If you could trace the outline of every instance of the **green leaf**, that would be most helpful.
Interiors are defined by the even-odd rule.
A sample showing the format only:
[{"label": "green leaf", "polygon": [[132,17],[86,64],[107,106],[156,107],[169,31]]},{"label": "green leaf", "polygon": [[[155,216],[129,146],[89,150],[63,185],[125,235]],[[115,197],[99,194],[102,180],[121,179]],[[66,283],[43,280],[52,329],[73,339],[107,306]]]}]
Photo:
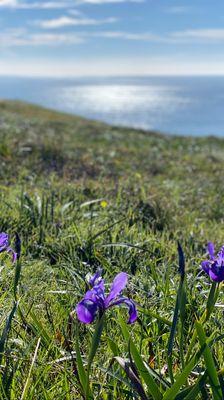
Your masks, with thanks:
[{"label": "green leaf", "polygon": [[43,345],[47,347],[51,344],[52,340],[48,333],[44,327],[42,322],[36,315],[32,310],[30,313],[30,317],[32,318],[32,322],[29,324],[31,328],[36,335],[41,337],[42,343]]},{"label": "green leaf", "polygon": [[122,331],[124,337],[126,341],[130,342],[130,351],[137,370],[139,374],[147,386],[148,390],[149,394],[150,393],[154,400],[158,400],[162,399],[162,395],[159,388],[154,379],[151,375],[148,369],[147,369],[143,360],[131,338],[126,325],[124,321],[119,317],[119,321]]},{"label": "green leaf", "polygon": [[83,392],[83,394],[87,385],[87,379],[86,372],[84,368],[83,362],[81,356],[79,344],[79,338],[78,333],[77,331],[76,338],[76,358],[78,374],[80,382],[82,387]]},{"label": "green leaf", "polygon": [[206,314],[206,319],[208,319],[211,314],[212,311],[217,300],[218,295],[219,291],[219,288],[216,282],[213,282],[210,290],[206,306],[207,316]]},{"label": "green leaf", "polygon": [[175,398],[179,391],[181,387],[185,384],[188,377],[191,373],[194,368],[198,363],[201,357],[202,353],[202,350],[195,355],[185,367],[183,371],[179,374],[175,382],[172,386],[172,387],[168,389],[165,393],[163,397],[163,400],[168,400],[175,399]]},{"label": "green leaf", "polygon": [[15,302],[13,307],[8,317],[3,331],[0,340],[0,363],[1,365],[4,351],[8,336],[9,332],[10,332],[12,320],[16,312],[18,306],[18,302]]},{"label": "green leaf", "polygon": [[89,378],[91,366],[97,350],[99,346],[100,340],[104,325],[105,318],[105,314],[103,314],[101,318],[98,320],[92,339],[92,341],[89,356],[88,358],[87,373],[86,387],[85,394],[86,399],[90,398],[89,397],[89,390],[90,392],[89,383]]},{"label": "green leaf", "polygon": [[203,354],[205,363],[207,370],[214,400],[222,400],[222,391],[221,389],[217,371],[215,365],[211,350],[208,345],[206,339],[206,337],[202,324],[196,321],[195,325],[201,348],[205,349],[204,350]]},{"label": "green leaf", "polygon": [[181,278],[182,282],[184,280],[185,276],[185,259],[184,255],[183,250],[179,242],[178,243],[178,248],[179,264],[179,271]]},{"label": "green leaf", "polygon": [[[207,373],[204,373],[204,375],[199,377],[197,381],[193,386],[185,397],[181,396],[179,398],[181,400],[184,398],[186,400],[195,400],[200,393],[202,388],[203,388],[206,382],[207,377]],[[178,400],[178,398],[177,396],[176,400]],[[182,391],[181,393],[183,393]]]},{"label": "green leaf", "polygon": [[16,263],[15,270],[14,283],[14,287],[13,289],[14,293],[14,297],[16,301],[17,299],[18,286],[19,282],[21,273],[21,263],[19,259]]},{"label": "green leaf", "polygon": [[[199,321],[201,323],[207,322],[208,321],[213,310],[219,294],[219,284],[218,286],[216,282],[213,282],[210,290],[206,306],[206,310],[204,312]],[[187,362],[190,358],[191,353],[195,344],[196,338],[197,338],[197,334],[196,330],[195,330],[192,335],[192,337],[187,353],[186,358]]]},{"label": "green leaf", "polygon": [[145,310],[141,307],[138,306],[138,311],[143,314],[152,317],[150,318],[154,318],[163,323],[166,325],[171,326],[172,324],[172,322],[164,317],[163,317],[160,315],[150,310]]},{"label": "green leaf", "polygon": [[88,369],[89,369],[92,363],[96,353],[97,349],[99,345],[101,336],[103,329],[105,318],[105,314],[103,314],[103,316],[98,320],[92,339],[91,347],[88,360]]},{"label": "green leaf", "polygon": [[112,352],[115,357],[119,355],[119,349],[116,343],[109,337],[107,337],[108,346],[109,346]]},{"label": "green leaf", "polygon": [[181,327],[180,348],[180,352],[182,367],[184,367],[183,352],[183,347],[182,345],[184,337],[183,338],[184,326],[185,317],[186,301],[185,278],[185,263],[184,254],[182,249],[179,243],[178,244],[179,265],[180,281],[179,286],[177,294],[176,300],[173,317],[168,344],[167,354],[168,360],[167,359],[170,379],[172,384],[174,381],[172,366],[172,355],[174,343],[177,327],[179,315],[181,319]]}]

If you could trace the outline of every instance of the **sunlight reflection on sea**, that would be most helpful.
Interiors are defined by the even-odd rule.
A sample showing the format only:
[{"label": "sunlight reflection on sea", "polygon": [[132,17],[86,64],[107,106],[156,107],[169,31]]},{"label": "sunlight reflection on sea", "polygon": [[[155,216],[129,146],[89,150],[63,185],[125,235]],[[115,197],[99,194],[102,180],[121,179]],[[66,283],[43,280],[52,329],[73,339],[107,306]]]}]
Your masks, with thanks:
[{"label": "sunlight reflection on sea", "polygon": [[61,90],[57,100],[58,104],[63,103],[68,111],[77,113],[84,116],[88,115],[90,118],[104,120],[110,123],[136,127],[146,129],[155,128],[155,124],[172,114],[185,107],[190,100],[181,96],[181,92],[176,87],[147,85],[148,86],[128,85],[122,85],[86,85],[65,87]]}]

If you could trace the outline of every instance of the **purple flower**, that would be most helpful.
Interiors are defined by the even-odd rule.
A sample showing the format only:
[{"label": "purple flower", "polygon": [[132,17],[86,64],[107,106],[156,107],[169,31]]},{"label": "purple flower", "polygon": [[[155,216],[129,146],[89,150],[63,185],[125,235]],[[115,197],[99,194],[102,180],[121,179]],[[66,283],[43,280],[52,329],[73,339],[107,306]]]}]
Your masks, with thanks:
[{"label": "purple flower", "polygon": [[15,262],[16,262],[17,258],[17,253],[10,247],[9,240],[9,235],[5,233],[0,233],[0,253],[1,253],[5,251],[12,254],[12,261]]},{"label": "purple flower", "polygon": [[116,276],[111,286],[109,294],[106,297],[105,292],[104,281],[100,275],[100,270],[90,279],[90,284],[92,287],[92,289],[87,291],[84,297],[78,304],[76,307],[76,312],[79,320],[84,323],[88,324],[93,322],[98,311],[102,315],[105,311],[107,309],[114,306],[123,304],[127,306],[129,310],[129,318],[128,323],[134,323],[137,318],[137,312],[136,307],[134,301],[122,296],[121,294],[122,290],[127,286],[128,277],[126,273],[122,272],[117,275]]},{"label": "purple flower", "polygon": [[209,242],[207,248],[210,258],[209,260],[204,260],[201,264],[202,269],[207,273],[212,280],[216,282],[220,282],[224,281],[224,246],[221,248],[216,257],[215,252],[214,244],[211,242]]}]

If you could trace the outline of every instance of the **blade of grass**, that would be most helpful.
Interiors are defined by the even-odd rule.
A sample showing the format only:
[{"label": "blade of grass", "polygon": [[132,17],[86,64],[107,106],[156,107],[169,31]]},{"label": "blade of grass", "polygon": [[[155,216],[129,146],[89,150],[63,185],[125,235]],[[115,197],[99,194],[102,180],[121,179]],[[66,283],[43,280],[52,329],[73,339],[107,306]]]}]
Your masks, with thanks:
[{"label": "blade of grass", "polygon": [[154,400],[158,400],[162,399],[162,395],[158,386],[148,370],[145,365],[143,360],[131,338],[127,328],[126,323],[121,319],[123,318],[119,317],[119,322],[121,327],[122,333],[124,337],[127,342],[130,342],[130,350],[138,372],[145,383],[147,386],[149,394],[150,393]]},{"label": "blade of grass", "polygon": [[83,394],[85,391],[85,389],[87,385],[87,378],[86,373],[81,356],[79,344],[79,338],[78,333],[77,331],[76,338],[76,358],[78,373],[79,379],[82,386]]},{"label": "blade of grass", "polygon": [[221,389],[217,371],[215,365],[213,357],[211,350],[208,345],[206,339],[206,337],[202,324],[196,321],[195,325],[201,348],[205,348],[203,354],[205,363],[209,378],[214,400],[222,400],[222,391]]},{"label": "blade of grass", "polygon": [[[216,282],[213,282],[211,287],[210,290],[206,306],[206,309],[202,315],[199,321],[202,324],[208,321],[213,310],[219,294],[219,287]],[[189,346],[188,349],[186,357],[186,361],[188,361],[189,360],[197,337],[197,333],[196,329],[195,329],[192,335],[192,338]]]},{"label": "blade of grass", "polygon": [[179,374],[176,380],[172,386],[172,387],[168,389],[165,393],[163,397],[163,400],[168,400],[175,399],[175,398],[179,391],[181,387],[185,384],[187,379],[196,365],[197,365],[202,355],[203,351],[202,350],[197,353],[196,354],[185,367],[183,371]]},{"label": "blade of grass", "polygon": [[6,324],[2,333],[0,341],[0,365],[2,364],[2,360],[4,353],[4,351],[8,336],[9,333],[11,328],[11,324],[14,316],[16,312],[18,306],[18,302],[15,302],[13,307],[7,319]]},{"label": "blade of grass", "polygon": [[[179,242],[178,243],[179,267],[180,281],[176,299],[172,323],[170,334],[168,342],[167,357],[167,361],[169,374],[171,383],[174,383],[174,379],[172,365],[172,355],[175,337],[179,316],[180,315],[182,323],[181,330],[181,340],[183,340],[183,332],[184,326],[183,328],[184,321],[186,302],[185,278],[185,263],[184,254],[181,246]],[[181,344],[180,348],[182,368],[184,364],[183,355],[183,349]]]},{"label": "blade of grass", "polygon": [[150,318],[154,318],[163,323],[166,325],[171,326],[172,324],[172,322],[158,314],[150,310],[145,310],[141,307],[138,307],[138,311],[143,314],[152,317]]},{"label": "blade of grass", "polygon": [[29,371],[27,379],[22,393],[21,398],[20,400],[23,400],[25,398],[30,382],[31,375],[34,364],[37,357],[37,355],[41,340],[41,338],[39,338],[37,342],[37,343],[33,357]]},{"label": "blade of grass", "polygon": [[86,399],[90,398],[89,397],[90,391],[89,382],[90,372],[91,366],[97,350],[99,346],[100,340],[102,334],[105,318],[105,314],[103,314],[103,315],[98,321],[93,335],[92,340],[90,351],[88,359],[87,370],[87,375],[85,393]]},{"label": "blade of grass", "polygon": [[[207,373],[204,373],[204,375],[199,377],[197,381],[193,387],[186,396],[186,397],[183,398],[186,400],[195,400],[200,393],[206,382],[207,377]],[[180,397],[180,400],[182,400],[182,397]],[[176,400],[178,400],[177,398]]]}]

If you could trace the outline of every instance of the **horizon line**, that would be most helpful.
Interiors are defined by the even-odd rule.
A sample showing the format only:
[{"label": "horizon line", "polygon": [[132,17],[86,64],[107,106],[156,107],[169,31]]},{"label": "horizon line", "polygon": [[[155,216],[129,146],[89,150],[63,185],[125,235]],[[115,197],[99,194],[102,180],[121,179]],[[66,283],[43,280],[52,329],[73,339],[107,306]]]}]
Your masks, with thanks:
[{"label": "horizon line", "polygon": [[150,73],[142,74],[144,73],[122,74],[124,73],[118,74],[94,74],[90,75],[84,74],[76,74],[72,75],[60,74],[55,75],[45,74],[47,75],[41,74],[12,74],[0,72],[0,77],[9,78],[27,78],[34,79],[32,78],[55,79],[67,79],[82,78],[80,79],[87,78],[132,78],[163,77],[220,77],[224,76],[224,70],[223,72],[213,73],[201,73],[197,72],[193,73],[155,73]]}]

